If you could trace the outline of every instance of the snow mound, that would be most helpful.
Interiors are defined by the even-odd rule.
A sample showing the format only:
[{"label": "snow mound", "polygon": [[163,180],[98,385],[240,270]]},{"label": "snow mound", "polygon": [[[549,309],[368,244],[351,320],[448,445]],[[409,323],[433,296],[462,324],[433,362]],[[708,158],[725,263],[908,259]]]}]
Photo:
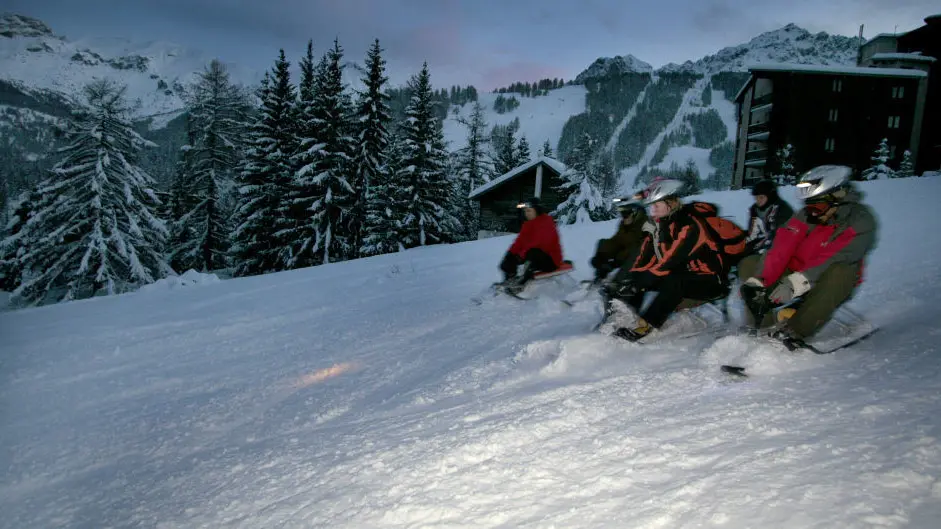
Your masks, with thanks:
[{"label": "snow mound", "polygon": [[181,275],[177,276],[171,276],[154,282],[139,289],[140,292],[146,292],[174,290],[184,287],[213,284],[218,283],[222,280],[216,275],[211,273],[201,273],[191,269]]},{"label": "snow mound", "polygon": [[799,352],[791,352],[782,344],[758,338],[737,335],[720,338],[701,353],[701,362],[707,366],[732,365],[745,367],[749,374],[762,375],[774,375],[804,371],[815,369],[832,362],[835,357],[829,356],[812,355]]}]

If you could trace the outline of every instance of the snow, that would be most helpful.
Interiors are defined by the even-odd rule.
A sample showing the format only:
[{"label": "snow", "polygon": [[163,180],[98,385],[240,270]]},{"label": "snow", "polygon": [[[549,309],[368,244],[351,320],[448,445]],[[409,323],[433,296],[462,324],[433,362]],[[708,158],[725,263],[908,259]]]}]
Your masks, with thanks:
[{"label": "snow", "polygon": [[737,120],[736,105],[724,97],[724,90],[712,90],[712,103],[710,106],[717,111],[721,119],[726,126],[727,132],[726,141],[734,141],[737,130]]},{"label": "snow", "polygon": [[876,61],[881,60],[906,60],[926,62],[930,63],[936,61],[935,57],[926,56],[919,53],[877,53],[872,55],[871,59]]},{"label": "snow", "polygon": [[692,145],[679,146],[671,147],[664,159],[657,167],[664,169],[669,168],[672,162],[676,162],[681,168],[685,166],[688,159],[693,159],[699,172],[700,178],[705,179],[715,170],[709,159],[711,150],[709,149],[696,147]]},{"label": "snow", "polygon": [[139,291],[149,292],[169,290],[176,290],[180,288],[194,286],[214,284],[221,281],[217,275],[212,273],[201,273],[191,269],[180,275],[176,276],[170,276],[156,281],[139,289]]},{"label": "snow", "polygon": [[[126,39],[110,38],[86,39],[74,41],[52,34],[19,31],[11,38],[0,38],[0,70],[3,78],[31,89],[53,90],[80,100],[82,87],[96,78],[110,78],[127,86],[128,102],[139,104],[134,117],[143,117],[176,111],[184,106],[175,84],[189,85],[213,58],[199,51],[166,42],[137,42]],[[238,64],[226,63],[233,82],[252,86],[260,81],[263,72],[256,72]],[[114,64],[136,66],[138,61],[142,61],[143,67],[118,68]],[[9,19],[0,17],[0,27],[7,23]],[[157,85],[161,81],[166,83],[166,88]]]},{"label": "snow", "polygon": [[897,68],[865,67],[843,66],[833,66],[798,64],[787,63],[766,63],[762,64],[752,64],[747,67],[752,71],[788,71],[829,74],[864,75],[902,77],[927,77],[927,72],[920,70]]},{"label": "snow", "polygon": [[[586,88],[581,85],[571,85],[549,91],[548,96],[526,97],[519,94],[504,94],[480,93],[477,98],[484,110],[484,118],[487,124],[486,134],[495,125],[507,125],[518,117],[521,125],[515,137],[525,137],[531,146],[539,149],[547,139],[550,143],[554,153],[557,148],[564,125],[571,116],[586,112]],[[444,136],[451,152],[466,146],[467,128],[459,122],[453,113],[455,108],[463,118],[468,119],[475,103],[471,102],[459,107],[453,106],[443,124]],[[498,95],[515,96],[521,104],[512,111],[501,114],[494,111],[494,101]]]},{"label": "snow", "polygon": [[[600,308],[590,301],[570,309],[548,299],[525,303],[498,298],[478,308],[467,301],[498,276],[497,265],[511,239],[504,237],[449,246],[427,247],[378,257],[164,292],[139,292],[0,314],[0,470],[0,527],[334,527],[613,527],[730,528],[935,527],[941,513],[941,358],[937,344],[941,282],[941,238],[911,239],[911,226],[941,221],[934,199],[941,194],[941,180],[912,178],[861,183],[878,212],[883,232],[853,307],[885,328],[868,342],[826,357],[784,353],[737,338],[688,340],[640,347],[589,333]],[[612,221],[561,228],[566,256],[576,263],[576,278],[591,277],[588,261],[598,238],[613,234]],[[703,194],[743,223],[750,197],[746,191]],[[736,382],[717,372],[716,363],[740,355],[757,375]],[[796,206],[794,187],[781,191]]]}]

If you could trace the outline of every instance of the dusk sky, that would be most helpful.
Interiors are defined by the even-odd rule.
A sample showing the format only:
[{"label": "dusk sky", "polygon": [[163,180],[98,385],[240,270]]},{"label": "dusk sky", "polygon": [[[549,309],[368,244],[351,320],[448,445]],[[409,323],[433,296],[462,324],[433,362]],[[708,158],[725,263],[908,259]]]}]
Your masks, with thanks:
[{"label": "dusk sky", "polygon": [[3,0],[5,10],[42,19],[57,33],[73,39],[89,37],[125,37],[140,41],[165,40],[195,48],[228,62],[238,62],[261,70],[268,69],[282,46],[294,65],[311,37],[318,56],[338,37],[348,59],[361,63],[366,49],[376,37],[386,51],[392,83],[403,83],[427,59],[435,86],[472,84],[485,91],[514,81],[558,77],[571,79],[598,57],[631,54],[655,66],[696,59],[792,22],[813,32],[822,31],[850,36],[858,34],[859,24],[865,24],[865,36],[909,30],[922,25],[924,16],[941,13],[937,0],[583,0],[579,1],[481,0]]}]

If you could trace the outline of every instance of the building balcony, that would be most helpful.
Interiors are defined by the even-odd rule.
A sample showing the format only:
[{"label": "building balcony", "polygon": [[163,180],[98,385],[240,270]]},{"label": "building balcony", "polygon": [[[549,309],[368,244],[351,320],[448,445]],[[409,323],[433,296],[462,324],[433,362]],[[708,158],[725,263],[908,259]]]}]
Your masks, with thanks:
[{"label": "building balcony", "polygon": [[757,97],[753,98],[751,105],[752,108],[754,108],[766,105],[771,105],[773,97],[773,93],[767,93]]},{"label": "building balcony", "polygon": [[770,132],[770,122],[761,122],[763,123],[749,124],[747,131],[749,135]]},{"label": "building balcony", "polygon": [[765,148],[760,148],[758,149],[753,149],[746,152],[745,157],[746,162],[750,161],[767,160],[768,150]]}]

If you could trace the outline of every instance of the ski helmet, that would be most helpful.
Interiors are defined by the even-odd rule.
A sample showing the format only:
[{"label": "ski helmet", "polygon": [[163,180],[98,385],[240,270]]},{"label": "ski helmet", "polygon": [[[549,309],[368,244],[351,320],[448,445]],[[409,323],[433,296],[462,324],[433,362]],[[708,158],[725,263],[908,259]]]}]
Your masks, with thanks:
[{"label": "ski helmet", "polygon": [[684,186],[683,182],[671,179],[657,179],[640,192],[634,195],[643,205],[648,206],[654,203],[670,198],[679,198],[680,193]]},{"label": "ski helmet", "polygon": [[837,203],[845,194],[845,188],[849,186],[852,173],[851,167],[836,165],[822,165],[805,172],[797,185],[797,192],[799,197],[805,204],[824,203]]},{"label": "ski helmet", "polygon": [[543,213],[540,201],[538,197],[534,197],[521,201],[516,207],[520,209],[529,208],[533,208],[537,214]]},{"label": "ski helmet", "polygon": [[613,199],[614,205],[623,218],[629,218],[643,212],[644,206],[632,197],[634,196],[627,196]]}]

